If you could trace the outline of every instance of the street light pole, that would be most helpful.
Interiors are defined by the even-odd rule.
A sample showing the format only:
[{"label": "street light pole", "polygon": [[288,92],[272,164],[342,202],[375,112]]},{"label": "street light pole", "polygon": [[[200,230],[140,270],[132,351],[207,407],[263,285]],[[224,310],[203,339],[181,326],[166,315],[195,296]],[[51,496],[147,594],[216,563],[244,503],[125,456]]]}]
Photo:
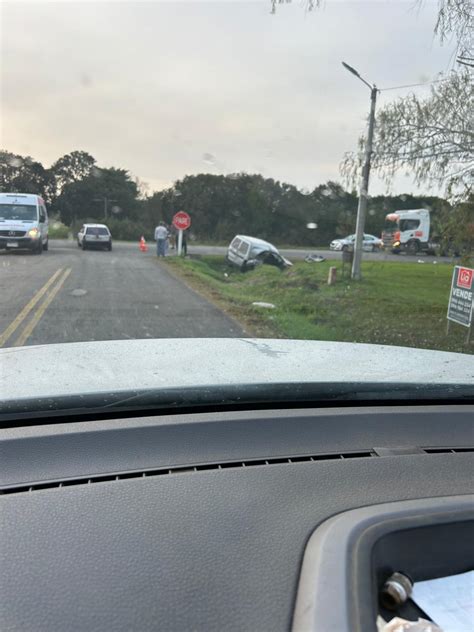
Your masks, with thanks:
[{"label": "street light pole", "polygon": [[116,202],[117,200],[107,198],[105,195],[102,199],[102,197],[98,198],[94,198],[94,200],[92,201],[98,202],[103,201],[104,203],[104,217],[106,221],[108,218],[108,203],[111,202]]},{"label": "street light pole", "polygon": [[344,62],[342,62],[343,66],[362,81],[366,85],[371,89],[371,99],[367,139],[366,142],[364,163],[362,173],[357,213],[356,234],[351,277],[355,280],[361,280],[361,266],[363,246],[363,242],[368,196],[369,181],[375,122],[375,112],[377,92],[376,86],[371,84],[364,80],[356,70]]}]

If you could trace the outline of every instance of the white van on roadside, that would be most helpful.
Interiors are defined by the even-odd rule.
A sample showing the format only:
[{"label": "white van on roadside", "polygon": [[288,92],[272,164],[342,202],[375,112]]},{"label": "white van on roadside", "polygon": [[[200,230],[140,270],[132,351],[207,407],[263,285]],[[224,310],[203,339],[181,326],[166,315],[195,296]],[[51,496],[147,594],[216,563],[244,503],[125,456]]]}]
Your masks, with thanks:
[{"label": "white van on roadside", "polygon": [[28,249],[37,255],[48,250],[48,214],[44,200],[38,195],[18,193],[0,193],[0,249],[13,250]]},{"label": "white van on roadside", "polygon": [[261,239],[243,235],[236,235],[228,247],[226,258],[229,263],[239,268],[243,271],[251,270],[262,264],[267,264],[275,266],[283,270],[293,265],[291,262],[281,255],[275,246]]}]

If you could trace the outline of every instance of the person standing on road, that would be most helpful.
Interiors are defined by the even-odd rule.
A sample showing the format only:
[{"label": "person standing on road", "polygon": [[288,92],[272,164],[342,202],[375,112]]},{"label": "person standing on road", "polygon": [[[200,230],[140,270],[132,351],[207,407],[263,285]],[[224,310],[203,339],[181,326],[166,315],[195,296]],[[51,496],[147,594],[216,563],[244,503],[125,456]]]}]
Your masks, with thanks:
[{"label": "person standing on road", "polygon": [[182,235],[182,252],[183,256],[187,256],[187,242],[186,235],[187,231],[185,230],[183,230]]},{"label": "person standing on road", "polygon": [[171,242],[171,227],[167,224],[165,224],[165,227],[167,231],[167,236],[165,246],[165,255],[169,254],[168,253],[168,249],[170,248]]},{"label": "person standing on road", "polygon": [[169,239],[170,243],[170,247],[173,251],[176,247],[177,241],[177,232],[173,225],[170,229],[170,237]]},{"label": "person standing on road", "polygon": [[155,230],[155,235],[154,235],[157,246],[157,256],[160,257],[160,256],[165,257],[166,253],[166,247],[168,236],[168,231],[163,221],[161,221]]}]

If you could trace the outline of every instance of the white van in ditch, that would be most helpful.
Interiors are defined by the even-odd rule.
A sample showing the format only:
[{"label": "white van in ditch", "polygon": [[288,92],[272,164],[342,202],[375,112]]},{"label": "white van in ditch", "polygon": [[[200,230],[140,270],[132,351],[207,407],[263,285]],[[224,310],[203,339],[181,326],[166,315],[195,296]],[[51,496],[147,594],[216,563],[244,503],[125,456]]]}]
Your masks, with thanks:
[{"label": "white van in ditch", "polygon": [[16,193],[0,193],[0,249],[15,250],[28,249],[37,254],[41,254],[43,250],[48,251],[48,215],[44,201],[39,195]]}]

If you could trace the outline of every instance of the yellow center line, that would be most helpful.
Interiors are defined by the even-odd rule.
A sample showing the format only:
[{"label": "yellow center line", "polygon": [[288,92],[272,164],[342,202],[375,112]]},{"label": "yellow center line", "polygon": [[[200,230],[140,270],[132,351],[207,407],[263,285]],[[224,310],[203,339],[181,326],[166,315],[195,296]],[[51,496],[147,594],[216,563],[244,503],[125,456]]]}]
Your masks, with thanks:
[{"label": "yellow center line", "polygon": [[0,336],[0,347],[2,347],[5,343],[21,324],[52,284],[57,278],[63,270],[62,267],[55,272],[45,284],[32,298],[16,317],[3,333]]},{"label": "yellow center line", "polygon": [[49,293],[48,295],[31,319],[21,334],[15,342],[13,346],[23,346],[32,333],[47,309],[61,288],[71,272],[71,268],[68,268],[62,275],[58,282]]},{"label": "yellow center line", "polygon": [[56,295],[62,287],[65,281],[71,273],[71,268],[68,268],[64,273],[37,310],[33,315],[30,321],[21,334],[15,341],[14,347],[22,347],[31,335],[34,329],[53,300]]}]

